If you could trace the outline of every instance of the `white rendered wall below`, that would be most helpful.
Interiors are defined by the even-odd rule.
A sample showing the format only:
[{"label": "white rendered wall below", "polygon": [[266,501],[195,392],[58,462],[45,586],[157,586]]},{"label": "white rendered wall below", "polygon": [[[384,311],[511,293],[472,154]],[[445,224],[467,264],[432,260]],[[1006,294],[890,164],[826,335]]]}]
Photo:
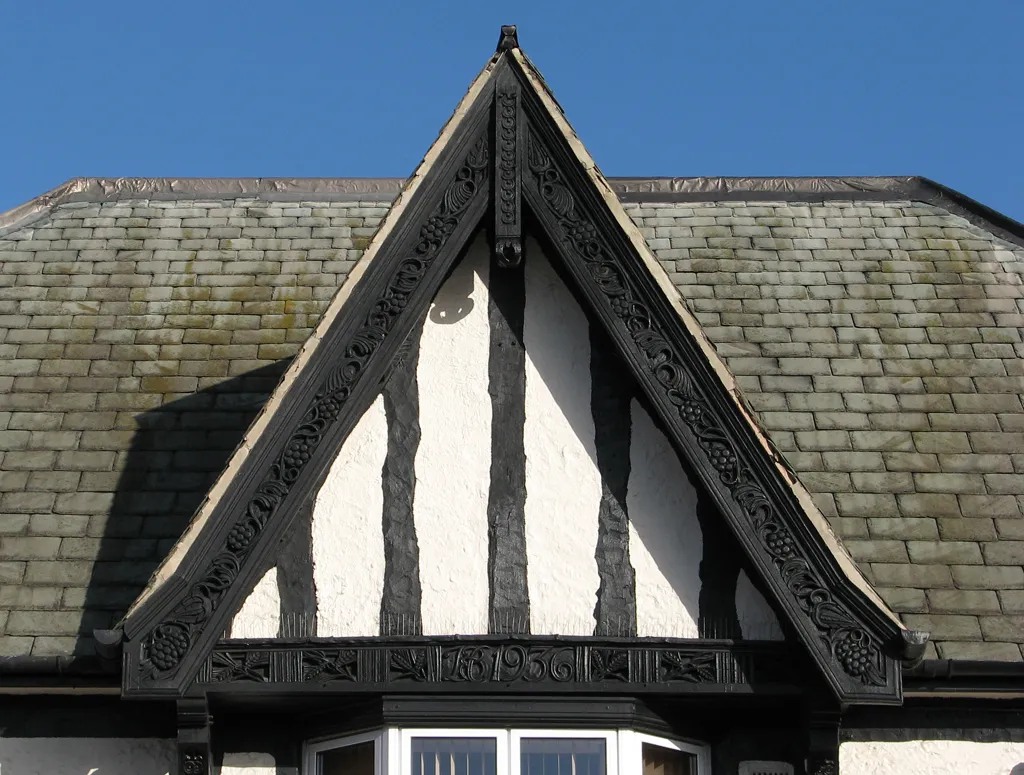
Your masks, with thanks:
[{"label": "white rendered wall below", "polygon": [[276,775],[276,762],[272,755],[264,753],[229,753],[225,752],[220,770],[221,775]]},{"label": "white rendered wall below", "polygon": [[176,771],[176,753],[174,740],[133,738],[0,738],[0,775],[168,775]]},{"label": "white rendered wall below", "polygon": [[529,253],[525,267],[526,294],[523,333],[526,355],[524,448],[526,485],[525,525],[531,633],[587,635],[593,634],[595,605],[600,579],[595,553],[598,539],[598,514],[602,493],[600,473],[596,461],[594,420],[591,411],[590,335],[588,319],[533,240],[526,245]]},{"label": "white rendered wall below", "polygon": [[278,638],[280,622],[280,599],[278,587],[277,572],[276,567],[268,570],[245,600],[233,619],[229,634],[229,638]]},{"label": "white rendered wall below", "polygon": [[[420,609],[424,635],[470,635],[487,633],[490,601],[488,508],[491,483],[492,419],[489,251],[480,237],[444,283],[424,320],[415,375],[420,437],[414,463],[413,528],[419,559]],[[525,346],[524,427],[500,431],[522,434],[525,480],[524,529],[531,632],[535,634],[593,635],[600,580],[597,556],[602,488],[592,396],[591,321],[535,240],[530,240],[524,269],[523,340]],[[376,398],[340,449],[316,497],[312,520],[312,561],[318,635],[324,637],[378,636],[387,559],[383,531],[382,473],[388,453],[388,420],[382,395]],[[637,633],[649,637],[697,637],[704,538],[696,515],[697,491],[669,440],[637,400],[630,406],[628,478],[628,555],[635,581]],[[275,570],[271,570],[247,597],[230,628],[231,637],[276,637],[281,605]],[[748,639],[779,639],[783,636],[770,606],[743,576],[735,597],[743,634]]]},{"label": "white rendered wall below", "polygon": [[916,740],[900,742],[846,742],[840,746],[840,774],[845,775],[1007,775],[1022,775],[1024,771],[1024,743],[996,742],[992,743],[940,740]]}]

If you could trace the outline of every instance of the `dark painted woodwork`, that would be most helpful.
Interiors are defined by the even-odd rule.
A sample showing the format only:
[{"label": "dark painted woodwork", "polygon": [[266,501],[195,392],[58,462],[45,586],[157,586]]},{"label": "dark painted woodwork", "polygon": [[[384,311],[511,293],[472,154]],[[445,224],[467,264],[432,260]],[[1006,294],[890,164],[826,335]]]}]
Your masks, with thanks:
[{"label": "dark painted woodwork", "polygon": [[902,707],[853,707],[843,714],[840,741],[903,742],[913,740],[959,740],[983,743],[1008,742],[1024,743],[1024,701],[994,698],[989,699],[949,697],[907,697]]},{"label": "dark painted woodwork", "polygon": [[493,229],[494,253],[499,268],[511,268],[520,266],[523,249],[523,232],[521,199],[522,155],[521,150],[520,89],[518,81],[511,71],[506,68],[495,75],[496,87],[494,103],[494,136],[493,141],[494,155],[494,224]]},{"label": "dark painted woodwork", "polygon": [[177,771],[179,775],[207,775],[212,772],[212,761],[210,743],[210,719],[205,698],[177,700],[178,731],[177,736]]},{"label": "dark painted woodwork", "polygon": [[727,642],[661,639],[636,640],[553,637],[454,636],[441,638],[335,639],[296,643],[277,640],[239,642],[229,641],[218,645],[200,671],[196,687],[209,691],[313,692],[326,691],[349,693],[395,691],[432,693],[503,690],[525,692],[624,691],[739,694],[761,692],[789,693],[805,681],[792,649],[780,644],[735,644]]},{"label": "dark painted woodwork", "polygon": [[115,693],[99,696],[79,696],[53,693],[42,695],[5,695],[0,706],[0,738],[152,738],[169,739],[176,735],[177,719],[173,702],[140,702],[125,703]]},{"label": "dark painted woodwork", "polygon": [[598,536],[595,557],[600,580],[595,611],[595,636],[636,636],[636,602],[635,573],[629,557],[629,529],[626,498],[630,472],[631,404],[634,388],[632,380],[615,351],[614,345],[600,326],[590,323],[591,374],[591,410],[595,428],[596,461],[601,480],[602,492],[598,513]]},{"label": "dark painted woodwork", "polygon": [[312,545],[312,521],[315,498],[309,498],[298,511],[290,528],[285,535],[277,559],[277,579],[280,619],[279,631],[282,638],[316,637],[316,596],[311,549]]},{"label": "dark painted woodwork", "polygon": [[806,756],[804,760],[805,775],[839,775],[839,756],[841,715],[838,710],[828,710],[812,709],[808,712],[805,724],[806,744]]},{"label": "dark painted woodwork", "polygon": [[699,568],[700,588],[698,603],[698,631],[701,638],[738,639],[742,637],[737,615],[736,598],[737,583],[741,566],[740,550],[721,517],[705,493],[699,491],[696,512],[702,535],[702,557]]},{"label": "dark painted woodwork", "polygon": [[384,554],[385,564],[380,617],[380,634],[385,635],[415,635],[421,633],[421,592],[419,572],[419,550],[413,514],[415,487],[415,460],[420,440],[418,383],[416,378],[421,329],[417,328],[406,340],[394,369],[383,390],[383,398],[388,434],[386,456],[382,472]]},{"label": "dark painted woodwork", "polygon": [[500,32],[499,41],[495,52],[499,54],[519,47],[516,25],[502,25]]},{"label": "dark painted woodwork", "polygon": [[124,625],[130,644],[124,666],[124,688],[127,694],[177,694],[187,685],[244,591],[249,589],[294,515],[300,499],[287,497],[293,490],[305,494],[319,490],[335,453],[373,399],[400,346],[418,322],[488,207],[489,150],[487,135],[487,97],[468,111],[451,144],[444,148],[408,205],[407,216],[385,239],[376,258],[360,281],[360,290],[324,334],[319,352],[296,377],[279,409],[254,444],[242,471],[216,506],[190,552],[173,575]]},{"label": "dark painted woodwork", "polygon": [[594,314],[601,320],[665,426],[676,449],[693,465],[696,473],[774,593],[838,695],[849,701],[899,702],[901,686],[893,656],[902,649],[899,627],[843,576],[836,560],[804,515],[804,511],[748,420],[722,383],[691,334],[568,145],[568,141],[533,93],[523,92],[523,108],[526,119],[527,164],[524,173],[523,195]]},{"label": "dark painted woodwork", "polygon": [[525,306],[525,277],[522,265],[516,270],[501,269],[501,256],[494,252],[490,263],[488,312],[490,333],[488,368],[488,389],[492,406],[490,480],[487,511],[488,521],[489,633],[530,633],[530,621],[525,530],[525,510],[526,488],[524,435],[525,425],[526,354],[523,337]]},{"label": "dark painted woodwork", "polygon": [[[521,184],[523,198],[591,312],[605,328],[681,456],[689,462],[835,692],[845,702],[898,703],[901,677],[894,660],[905,653],[899,627],[844,575],[832,553],[806,517],[782,471],[724,385],[582,165],[512,56],[502,53],[495,64],[497,77],[509,68],[520,80],[520,136],[526,157]],[[325,333],[317,352],[297,377],[247,459],[231,490],[221,499],[178,571],[126,623],[125,695],[136,696],[184,692],[226,625],[227,610],[238,604],[294,516],[301,498],[288,495],[317,491],[338,448],[370,402],[402,343],[424,312],[471,235],[495,200],[487,195],[494,151],[488,130],[493,114],[494,86],[488,85],[471,107],[360,282],[359,289]],[[349,670],[338,652],[323,653],[324,669]],[[258,655],[248,650],[242,672],[257,671]]]}]

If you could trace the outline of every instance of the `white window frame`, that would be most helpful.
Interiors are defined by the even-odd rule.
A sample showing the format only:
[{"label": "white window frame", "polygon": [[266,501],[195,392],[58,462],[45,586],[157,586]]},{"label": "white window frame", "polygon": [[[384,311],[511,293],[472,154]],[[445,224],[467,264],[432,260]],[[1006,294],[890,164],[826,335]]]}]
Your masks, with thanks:
[{"label": "white window frame", "polygon": [[314,742],[307,742],[304,746],[304,753],[303,758],[305,775],[317,775],[317,758],[320,753],[334,749],[348,747],[372,741],[374,745],[374,765],[375,775],[386,775],[388,769],[387,752],[383,743],[386,730],[377,730],[371,732],[341,737],[337,737]]},{"label": "white window frame", "polygon": [[685,742],[677,739],[667,738],[629,730],[619,730],[621,764],[620,775],[642,775],[643,769],[642,747],[645,743],[659,747],[695,755],[698,775],[711,775],[711,752],[710,745]]},{"label": "white window frame", "polygon": [[[484,729],[464,728],[423,728],[407,727],[399,730],[400,744],[400,766],[397,775],[412,775],[411,743],[413,738],[493,738],[496,742],[496,775],[509,775],[510,759],[508,737],[508,730],[495,728]],[[391,773],[379,771],[377,775],[391,775]]]},{"label": "white window frame", "polygon": [[[317,755],[325,751],[373,741],[375,775],[412,775],[411,743],[413,737],[444,738],[493,738],[496,742],[496,775],[518,775],[522,738],[566,739],[581,738],[606,740],[606,775],[643,775],[642,747],[644,743],[695,755],[698,775],[711,775],[710,745],[657,736],[625,729],[479,728],[444,728],[386,727],[376,731],[306,743],[304,747],[304,775],[316,775]],[[397,760],[397,766],[391,766]]]},{"label": "white window frame", "polygon": [[516,775],[522,775],[518,771],[518,764],[520,760],[521,742],[523,738],[564,739],[604,739],[606,744],[606,775],[619,775],[620,767],[617,730],[608,730],[542,729],[527,729],[515,728],[510,730],[511,743],[509,753],[510,766],[515,768]]}]

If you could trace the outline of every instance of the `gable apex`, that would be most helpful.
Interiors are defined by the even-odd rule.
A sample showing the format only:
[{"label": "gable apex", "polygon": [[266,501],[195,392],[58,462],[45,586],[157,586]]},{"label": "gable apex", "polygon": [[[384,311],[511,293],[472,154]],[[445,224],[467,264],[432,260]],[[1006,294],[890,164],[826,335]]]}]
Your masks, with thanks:
[{"label": "gable apex", "polygon": [[781,461],[741,400],[735,382],[560,111],[534,67],[515,45],[500,50],[479,76],[370,243],[361,263],[338,293],[183,538],[126,619],[125,693],[178,693],[190,681],[226,624],[228,601],[252,586],[299,507],[300,496],[318,487],[333,456],[369,404],[435,294],[479,227],[486,226],[505,272],[520,272],[524,217],[532,217],[561,266],[639,384],[676,450],[692,465],[784,615],[838,696],[846,702],[896,702],[900,697],[899,661],[906,632],[864,581],[801,486]]}]

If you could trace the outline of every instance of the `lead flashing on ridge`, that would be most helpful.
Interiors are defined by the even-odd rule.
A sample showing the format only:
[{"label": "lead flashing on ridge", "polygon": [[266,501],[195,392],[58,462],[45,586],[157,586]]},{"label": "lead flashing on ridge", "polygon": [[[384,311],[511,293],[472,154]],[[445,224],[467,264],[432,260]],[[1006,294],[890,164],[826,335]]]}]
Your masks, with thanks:
[{"label": "lead flashing on ridge", "polygon": [[[1016,245],[1024,246],[1024,225],[956,191],[927,178],[915,176],[890,177],[611,177],[606,180],[623,203],[661,203],[755,201],[817,202],[838,201],[915,201],[934,205]],[[26,225],[66,203],[90,203],[135,200],[179,201],[192,200],[243,199],[290,202],[392,202],[405,185],[405,178],[83,178],[74,178],[22,205],[0,213],[0,235]]]}]

